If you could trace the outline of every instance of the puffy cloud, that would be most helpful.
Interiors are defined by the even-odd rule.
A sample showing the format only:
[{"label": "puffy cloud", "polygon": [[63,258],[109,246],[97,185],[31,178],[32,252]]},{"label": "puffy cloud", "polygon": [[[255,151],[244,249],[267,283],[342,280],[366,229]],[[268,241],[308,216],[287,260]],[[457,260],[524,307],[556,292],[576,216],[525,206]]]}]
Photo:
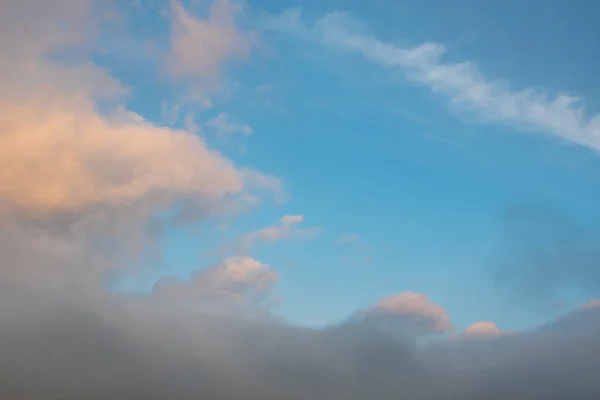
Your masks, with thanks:
[{"label": "puffy cloud", "polygon": [[252,40],[252,34],[238,29],[235,23],[235,17],[239,7],[235,3],[228,0],[215,0],[210,7],[206,19],[197,18],[187,11],[179,0],[171,0],[172,19],[171,53],[168,59],[170,69],[175,75],[191,78],[214,78],[229,59],[244,59],[249,56]]},{"label": "puffy cloud", "polygon": [[[0,117],[0,200],[27,216],[43,216],[60,212],[83,213],[94,207],[125,207],[142,202],[152,202],[157,209],[179,199],[188,199],[206,209],[211,202],[225,201],[234,195],[246,202],[253,197],[247,191],[256,189],[274,191],[278,198],[283,194],[281,183],[275,178],[247,169],[239,169],[218,153],[209,149],[198,136],[178,130],[157,126],[125,108],[121,98],[127,91],[112,76],[89,61],[67,61],[50,57],[54,53],[67,50],[84,55],[89,53],[104,4],[89,0],[79,1],[9,0],[3,4],[0,49],[0,82],[4,88],[0,96],[0,107],[4,110]],[[211,7],[207,35],[218,41],[234,26],[230,15],[236,7],[226,1],[218,1]],[[173,7],[177,16],[195,32],[203,31],[197,24],[203,25],[186,14],[181,5],[175,1]],[[217,58],[225,54],[214,49]]]},{"label": "puffy cloud", "polygon": [[111,121],[89,110],[79,110],[66,104],[52,106],[29,104],[19,107],[13,106],[10,113],[4,113],[0,118],[0,195],[24,209],[42,213],[65,210],[78,211],[87,206],[96,204],[127,205],[153,192],[216,198],[240,192],[243,187],[242,177],[230,162],[210,150],[194,135],[158,127],[143,121]]},{"label": "puffy cloud", "polygon": [[107,272],[126,268],[134,271],[149,259],[158,259],[158,238],[167,224],[183,220],[196,221],[201,216],[234,212],[251,202],[255,204],[266,189],[279,197],[283,192],[280,180],[250,169],[238,168],[217,152],[210,150],[200,137],[180,130],[158,126],[127,109],[122,97],[128,92],[113,76],[93,63],[89,54],[94,51],[94,35],[102,26],[101,15],[106,2],[59,0],[52,2],[41,0],[10,0],[3,3],[0,18],[0,85],[4,88],[0,94],[0,195],[0,234],[3,238],[4,260],[0,273],[4,281],[18,280],[29,286],[38,286],[43,281],[54,289],[67,285],[73,290],[83,291],[88,282],[98,291],[104,287]]},{"label": "puffy cloud", "polygon": [[188,280],[184,281],[172,278],[164,278],[155,285],[154,294],[157,298],[163,300],[189,302],[195,303],[199,306],[221,304],[246,305],[248,302],[262,304],[271,288],[278,281],[278,273],[265,264],[248,257],[232,257],[224,260],[220,263],[209,268],[198,271]]},{"label": "puffy cloud", "polygon": [[[100,205],[123,206],[152,195],[169,199],[189,196],[207,199],[216,199],[241,192],[244,187],[244,174],[219,154],[208,149],[199,137],[184,132],[155,126],[133,113],[120,108],[111,114],[97,112],[98,100],[113,99],[125,91],[109,74],[88,62],[65,63],[51,60],[46,55],[67,46],[79,48],[86,43],[84,27],[96,8],[94,2],[62,0],[51,4],[40,0],[24,2],[11,0],[4,6],[2,33],[4,39],[0,44],[3,56],[0,65],[0,80],[5,88],[0,96],[0,104],[4,112],[0,116],[0,197],[28,213],[44,214],[59,211],[79,211],[89,206]],[[216,23],[221,23],[229,6],[227,2],[218,2],[211,14]],[[31,13],[23,8],[26,2]]]},{"label": "puffy cloud", "polygon": [[469,337],[489,337],[498,336],[504,333],[497,327],[495,323],[488,321],[480,321],[472,324],[465,329],[463,335]]},{"label": "puffy cloud", "polygon": [[391,324],[400,330],[418,336],[429,334],[444,333],[454,330],[454,327],[447,312],[441,306],[431,302],[427,295],[413,292],[402,292],[387,297],[380,300],[363,314],[370,318],[374,318]]}]

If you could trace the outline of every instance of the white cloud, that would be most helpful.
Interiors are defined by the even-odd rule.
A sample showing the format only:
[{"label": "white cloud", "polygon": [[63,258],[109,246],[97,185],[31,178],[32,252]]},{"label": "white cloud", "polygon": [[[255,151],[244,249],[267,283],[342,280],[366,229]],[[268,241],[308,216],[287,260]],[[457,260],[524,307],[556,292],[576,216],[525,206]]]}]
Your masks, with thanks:
[{"label": "white cloud", "polygon": [[600,115],[585,116],[584,109],[578,97],[562,93],[553,97],[544,92],[529,88],[518,90],[512,89],[506,81],[486,79],[474,62],[451,63],[443,61],[443,56],[446,50],[443,45],[433,42],[426,42],[414,47],[403,47],[394,43],[381,40],[366,32],[359,23],[345,13],[336,12],[321,17],[312,25],[308,25],[303,22],[299,10],[292,10],[267,21],[267,28],[278,30],[311,40],[316,40],[332,48],[357,54],[380,66],[400,70],[410,79],[429,87],[432,91],[445,95],[450,101],[452,105],[468,111],[488,122],[506,124],[518,130],[545,133],[579,145],[600,151]]},{"label": "white cloud", "polygon": [[236,134],[240,134],[244,136],[250,136],[253,132],[252,128],[248,125],[235,123],[226,113],[222,112],[215,117],[211,119],[207,122],[207,126],[213,129],[218,137],[224,138],[232,136]]}]

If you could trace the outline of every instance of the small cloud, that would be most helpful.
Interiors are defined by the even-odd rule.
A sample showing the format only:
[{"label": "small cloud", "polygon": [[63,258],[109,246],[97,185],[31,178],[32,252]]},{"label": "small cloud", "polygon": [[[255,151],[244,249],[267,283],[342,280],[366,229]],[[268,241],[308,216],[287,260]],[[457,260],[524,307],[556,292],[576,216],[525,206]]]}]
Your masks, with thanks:
[{"label": "small cloud", "polygon": [[172,126],[176,124],[179,118],[179,111],[180,105],[176,104],[172,106],[168,106],[166,102],[161,102],[161,118],[163,122],[169,126]]},{"label": "small cloud", "polygon": [[282,181],[275,177],[268,175],[249,169],[242,169],[242,175],[246,186],[250,188],[256,188],[266,190],[272,194],[276,204],[280,205],[288,201],[291,195],[284,190]]},{"label": "small cloud", "polygon": [[401,331],[408,334],[419,336],[433,334],[440,334],[453,331],[454,327],[446,310],[439,305],[431,302],[427,295],[413,292],[402,292],[390,296],[380,300],[363,314],[367,318],[374,319],[397,328]]},{"label": "small cloud", "polygon": [[244,305],[255,302],[262,303],[266,296],[278,279],[278,273],[269,266],[249,257],[231,257],[213,266],[199,271],[188,280],[183,280],[172,278],[166,278],[159,281],[155,286],[153,296],[160,300],[194,302],[200,305],[227,304],[234,304]]},{"label": "small cloud", "polygon": [[473,337],[493,337],[501,335],[502,331],[497,327],[495,323],[487,321],[480,321],[472,324],[466,328],[463,334],[464,336]]},{"label": "small cloud", "polygon": [[252,246],[258,242],[274,242],[286,239],[312,237],[316,235],[321,231],[320,227],[297,228],[297,225],[305,221],[303,215],[284,215],[280,220],[278,224],[271,225],[246,234],[241,239],[238,244],[243,252],[249,252]]},{"label": "small cloud", "polygon": [[281,223],[287,226],[303,222],[305,218],[301,215],[284,215],[281,219]]},{"label": "small cloud", "polygon": [[215,117],[209,120],[206,125],[214,130],[217,136],[218,137],[223,138],[230,137],[237,134],[240,134],[244,136],[248,136],[252,135],[253,131],[249,125],[236,123],[228,116],[223,112],[221,112]]},{"label": "small cloud", "polygon": [[186,132],[196,135],[196,134],[200,133],[200,127],[196,122],[194,113],[190,112],[186,114],[184,122],[184,128]]},{"label": "small cloud", "polygon": [[356,243],[360,241],[361,239],[359,235],[355,234],[343,234],[338,238],[337,242],[342,244],[351,243]]}]

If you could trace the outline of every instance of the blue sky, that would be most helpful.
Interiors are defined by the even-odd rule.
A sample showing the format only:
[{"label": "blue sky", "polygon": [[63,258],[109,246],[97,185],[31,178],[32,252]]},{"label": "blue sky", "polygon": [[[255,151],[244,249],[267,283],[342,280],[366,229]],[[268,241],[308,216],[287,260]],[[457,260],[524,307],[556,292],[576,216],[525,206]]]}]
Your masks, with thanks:
[{"label": "blue sky", "polygon": [[[518,272],[524,257],[511,262],[512,279],[501,281],[498,272],[510,246],[539,251],[535,244],[515,243],[514,228],[525,224],[536,235],[556,243],[560,255],[562,242],[550,234],[571,236],[571,229],[581,229],[593,244],[598,233],[600,126],[587,123],[598,111],[597,56],[598,44],[593,2],[535,1],[484,2],[480,1],[287,1],[250,1],[240,7],[235,23],[242,35],[254,32],[247,57],[234,57],[219,67],[219,84],[211,89],[211,107],[189,97],[203,85],[168,77],[161,59],[150,48],[168,48],[170,3],[152,2],[124,6],[121,28],[103,33],[100,42],[108,51],[95,53],[96,62],[107,69],[130,89],[126,106],[155,124],[187,128],[185,114],[192,115],[205,142],[239,166],[249,167],[279,178],[289,198],[285,201],[266,201],[246,213],[192,225],[170,227],[164,238],[161,276],[175,274],[186,276],[234,251],[225,245],[251,232],[274,224],[284,215],[303,215],[302,227],[319,227],[314,234],[257,244],[250,249],[252,257],[275,268],[280,276],[276,291],[282,300],[275,310],[298,324],[321,325],[335,322],[389,294],[405,291],[424,293],[444,307],[460,330],[475,321],[490,320],[505,330],[526,329],[556,317],[558,303],[578,304],[597,295],[574,266],[563,266],[559,274],[542,268],[539,273],[560,277],[531,279],[526,271]],[[416,62],[392,60],[397,49],[414,49],[426,43],[444,47],[444,52]],[[466,75],[426,77],[433,68],[470,62]],[[183,4],[186,13],[198,21],[205,19],[207,4]],[[552,100],[564,93],[580,98],[580,104],[552,107]],[[504,109],[518,91],[532,90],[514,110]],[[473,82],[494,85],[479,98],[472,97]],[[582,109],[581,120],[564,111]],[[222,126],[208,122],[223,113]],[[387,45],[374,56],[374,43]],[[169,118],[178,106],[180,119]],[[339,243],[346,234],[354,239]]]}]

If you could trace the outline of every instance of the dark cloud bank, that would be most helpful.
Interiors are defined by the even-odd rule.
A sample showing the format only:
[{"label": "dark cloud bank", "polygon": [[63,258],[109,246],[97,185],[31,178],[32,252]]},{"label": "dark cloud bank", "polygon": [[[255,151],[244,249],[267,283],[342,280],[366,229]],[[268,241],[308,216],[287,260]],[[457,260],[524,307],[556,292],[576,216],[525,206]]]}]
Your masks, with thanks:
[{"label": "dark cloud bank", "polygon": [[[402,315],[359,313],[335,326],[319,329],[300,328],[272,315],[262,297],[248,292],[247,282],[263,287],[274,278],[267,266],[243,257],[228,264],[257,274],[231,281],[220,265],[207,269],[190,284],[171,282],[167,292],[156,291],[146,296],[108,294],[102,276],[109,266],[118,266],[135,259],[125,238],[144,229],[134,223],[121,225],[117,231],[114,223],[90,228],[84,223],[91,215],[80,215],[75,226],[46,220],[41,224],[3,216],[0,221],[2,260],[0,266],[0,399],[22,400],[73,399],[396,399],[600,399],[600,304],[590,303],[532,331],[489,337],[454,336],[424,342],[417,340],[429,321],[402,319]],[[120,251],[105,252],[102,238],[113,241]],[[107,210],[106,221],[123,221],[123,215]]]},{"label": "dark cloud bank", "polygon": [[600,358],[600,308],[582,308],[534,331],[496,338],[448,340],[420,346],[401,336],[380,329],[376,321],[357,319],[327,329],[313,330],[290,326],[275,319],[236,314],[190,312],[162,304],[152,304],[150,300],[94,299],[9,289],[2,285],[0,320],[0,398],[9,399],[323,399],[600,399],[600,384],[597,377]]}]

